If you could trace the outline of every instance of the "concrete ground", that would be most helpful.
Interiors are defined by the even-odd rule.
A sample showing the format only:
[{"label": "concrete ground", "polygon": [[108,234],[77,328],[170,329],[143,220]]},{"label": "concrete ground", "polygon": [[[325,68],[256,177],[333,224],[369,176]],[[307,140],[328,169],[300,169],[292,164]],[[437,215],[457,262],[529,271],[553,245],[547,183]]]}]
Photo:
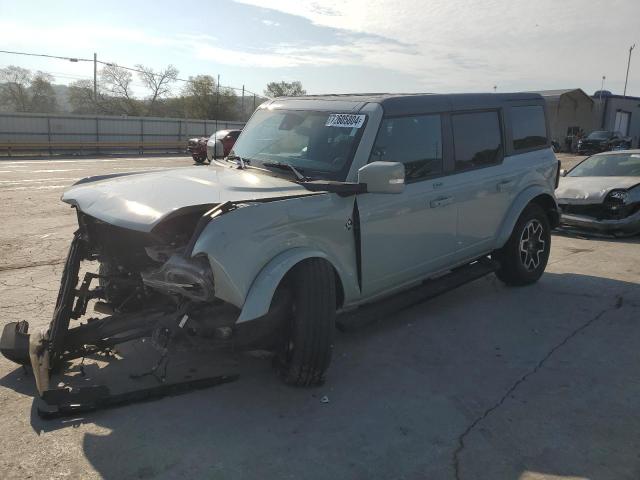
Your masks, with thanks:
[{"label": "concrete ground", "polygon": [[[281,385],[272,374],[269,360],[229,361],[230,366],[244,365],[238,382],[163,400],[94,413],[75,419],[44,421],[35,414],[33,377],[0,357],[0,470],[2,478],[96,478],[119,479],[227,478],[482,479],[640,479],[640,239],[591,239],[555,234],[548,271],[537,284],[524,288],[506,288],[492,275],[407,310],[385,321],[350,334],[338,334],[333,362],[326,385],[311,389],[294,389]],[[76,223],[73,211],[58,200],[62,190],[76,179],[92,174],[192,165],[187,157],[0,161],[0,202],[3,207],[0,237],[0,309],[3,323],[26,319],[35,327],[45,327],[51,316],[64,256]],[[218,363],[200,351],[200,361]],[[100,364],[91,371],[98,373],[109,370]],[[562,157],[566,166],[576,157]]]}]

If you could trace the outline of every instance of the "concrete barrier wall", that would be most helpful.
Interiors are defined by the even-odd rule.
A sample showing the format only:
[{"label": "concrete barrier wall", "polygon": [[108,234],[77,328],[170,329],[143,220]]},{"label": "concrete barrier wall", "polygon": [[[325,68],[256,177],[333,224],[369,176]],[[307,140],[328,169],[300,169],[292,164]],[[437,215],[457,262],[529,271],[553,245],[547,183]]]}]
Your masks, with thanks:
[{"label": "concrete barrier wall", "polygon": [[231,121],[144,117],[30,114],[20,113],[0,113],[0,155],[9,155],[41,153],[77,153],[82,154],[115,153],[175,152],[185,150],[187,140],[192,137],[209,136],[217,130],[226,129],[238,129],[244,127],[244,122]]}]

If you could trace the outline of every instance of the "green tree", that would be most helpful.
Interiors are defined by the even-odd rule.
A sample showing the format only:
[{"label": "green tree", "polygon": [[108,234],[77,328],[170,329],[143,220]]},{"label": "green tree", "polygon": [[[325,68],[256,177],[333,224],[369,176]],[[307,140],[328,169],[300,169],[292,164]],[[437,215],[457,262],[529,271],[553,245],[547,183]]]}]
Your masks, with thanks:
[{"label": "green tree", "polygon": [[238,117],[237,106],[237,97],[233,90],[226,88],[217,88],[216,82],[212,76],[208,75],[199,75],[195,77],[189,77],[189,81],[185,85],[182,92],[185,109],[184,113],[187,118],[208,119],[220,119],[231,120]]},{"label": "green tree", "polygon": [[285,96],[300,96],[306,94],[306,90],[304,90],[301,82],[297,81],[289,82],[282,81],[280,82],[272,82],[268,83],[266,88],[264,92],[267,97],[273,98]]},{"label": "green tree", "polygon": [[29,90],[31,95],[30,104],[30,112],[47,113],[52,113],[58,111],[58,106],[55,92],[52,86],[52,83],[54,79],[52,75],[41,71],[38,71],[32,78]]},{"label": "green tree", "polygon": [[69,102],[73,113],[82,114],[87,114],[98,113],[100,109],[97,104],[97,99],[94,98],[93,82],[90,80],[78,80],[69,84],[68,89]]}]

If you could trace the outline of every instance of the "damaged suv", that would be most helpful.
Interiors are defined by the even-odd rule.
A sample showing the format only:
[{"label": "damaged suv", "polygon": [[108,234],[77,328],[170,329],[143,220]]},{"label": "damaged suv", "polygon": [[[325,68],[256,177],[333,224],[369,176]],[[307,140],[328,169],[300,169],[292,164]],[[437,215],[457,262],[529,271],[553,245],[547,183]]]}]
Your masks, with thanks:
[{"label": "damaged suv", "polygon": [[[389,296],[434,282],[446,289],[492,272],[510,286],[534,283],[544,272],[550,249],[550,232],[559,222],[554,192],[560,168],[550,146],[543,98],[533,93],[515,94],[395,95],[350,95],[280,98],[266,102],[253,114],[228,157],[207,167],[92,177],[81,180],[61,197],[76,209],[79,227],[72,241],[52,322],[46,332],[29,334],[27,321],[5,325],[0,347],[6,358],[33,366],[39,393],[53,407],[77,405],[107,392],[63,392],[49,385],[49,374],[67,362],[135,338],[150,336],[168,341],[182,329],[234,348],[265,348],[275,351],[274,364],[285,383],[304,386],[322,383],[331,359],[336,316],[348,324],[350,314]],[[98,262],[99,268],[79,279],[80,264]],[[88,305],[102,315],[71,327],[73,321],[86,319]]]}]

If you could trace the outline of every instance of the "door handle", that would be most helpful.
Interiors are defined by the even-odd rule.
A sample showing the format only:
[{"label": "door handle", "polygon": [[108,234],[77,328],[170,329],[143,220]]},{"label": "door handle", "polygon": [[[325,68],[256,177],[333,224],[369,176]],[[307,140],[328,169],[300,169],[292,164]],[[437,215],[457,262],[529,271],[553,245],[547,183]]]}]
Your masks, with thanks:
[{"label": "door handle", "polygon": [[454,199],[450,196],[446,196],[448,197],[440,197],[431,201],[430,203],[430,207],[433,208],[443,207],[452,204]]},{"label": "door handle", "polygon": [[500,182],[497,184],[497,190],[498,192],[502,192],[506,191],[510,189],[514,183],[514,182],[509,180],[505,180]]}]

